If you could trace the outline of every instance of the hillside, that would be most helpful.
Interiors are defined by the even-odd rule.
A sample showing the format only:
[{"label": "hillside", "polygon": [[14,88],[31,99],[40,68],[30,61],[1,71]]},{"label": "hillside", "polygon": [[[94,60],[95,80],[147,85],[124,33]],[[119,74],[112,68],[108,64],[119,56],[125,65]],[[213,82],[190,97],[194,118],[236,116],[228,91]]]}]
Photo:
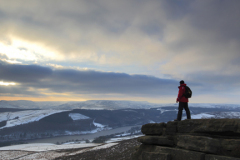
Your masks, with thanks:
[{"label": "hillside", "polygon": [[[18,108],[1,108],[0,113],[0,138],[1,142],[6,142],[15,144],[16,141],[24,141],[32,139],[47,138],[66,135],[81,134],[94,133],[103,130],[107,130],[127,126],[143,125],[147,123],[157,123],[170,121],[176,118],[177,112],[177,105],[170,105],[155,108],[145,109],[136,109],[128,108],[124,109],[108,110],[104,109],[100,110],[86,109],[60,110],[25,110]],[[190,107],[191,113],[193,119],[210,118],[240,118],[240,108],[235,105],[229,105],[225,106],[221,105],[217,106],[217,105],[202,104],[202,107],[198,104],[191,104],[194,105]],[[109,104],[108,101],[92,102],[93,103]],[[117,102],[109,103],[124,104],[128,102]],[[185,112],[183,112],[183,119],[185,119]]]}]

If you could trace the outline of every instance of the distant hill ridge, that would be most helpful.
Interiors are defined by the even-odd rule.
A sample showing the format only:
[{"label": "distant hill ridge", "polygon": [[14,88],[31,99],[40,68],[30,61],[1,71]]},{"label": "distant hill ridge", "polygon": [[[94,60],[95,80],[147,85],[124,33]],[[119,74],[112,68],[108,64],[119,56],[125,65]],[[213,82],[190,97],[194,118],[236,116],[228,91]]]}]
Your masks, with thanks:
[{"label": "distant hill ridge", "polygon": [[[135,109],[146,109],[164,107],[173,106],[178,107],[176,103],[150,103],[146,101],[137,101],[115,100],[98,100],[76,101],[68,101],[70,102],[62,101],[33,101],[23,100],[9,101],[1,100],[0,103],[0,108],[8,108],[29,109],[46,109],[63,110],[84,109],[92,109],[105,110],[103,109],[111,110],[124,109],[128,108]],[[240,104],[226,104],[200,103],[189,103],[189,107],[213,108],[240,108]]]},{"label": "distant hill ridge", "polygon": [[62,109],[66,110],[79,109],[111,109],[111,110],[115,109],[134,108],[142,109],[151,108],[155,106],[156,105],[145,101],[131,101],[111,100],[98,100],[78,101],[71,101],[67,102],[63,101],[56,102],[58,101],[33,101],[21,100],[11,101],[1,100],[0,103],[0,108],[9,108],[28,109]]},{"label": "distant hill ridge", "polygon": [[154,159],[163,160],[240,160],[240,119],[194,119],[190,120],[186,120],[177,122],[173,121],[169,121],[168,123],[158,123],[146,124],[142,126],[142,133],[146,135],[138,138],[138,141],[142,143],[137,149],[131,158],[134,160],[156,160]]}]

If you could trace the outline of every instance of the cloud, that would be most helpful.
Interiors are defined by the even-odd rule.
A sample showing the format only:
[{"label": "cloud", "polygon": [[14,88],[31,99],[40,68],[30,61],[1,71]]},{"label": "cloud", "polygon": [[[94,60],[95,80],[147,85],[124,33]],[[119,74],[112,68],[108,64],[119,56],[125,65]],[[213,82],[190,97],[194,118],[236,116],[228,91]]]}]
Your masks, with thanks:
[{"label": "cloud", "polygon": [[[172,81],[184,79],[191,84],[195,84],[200,94],[209,87],[211,91],[217,91],[220,86],[227,83],[232,92],[239,85],[238,81],[240,74],[238,70],[240,66],[240,33],[239,10],[240,4],[239,0],[225,1],[214,0],[208,1],[200,1],[196,0],[188,1],[151,0],[147,1],[131,0],[114,1],[108,0],[91,1],[83,0],[52,0],[44,3],[37,0],[28,1],[24,0],[18,1],[10,0],[6,1],[0,0],[1,4],[0,9],[0,45],[9,48],[13,47],[16,54],[21,56],[11,56],[9,52],[1,51],[1,57],[7,60],[23,62],[27,61],[36,62],[42,66],[49,63],[61,66],[69,66],[74,65],[83,67],[90,66],[93,70],[84,71],[68,70],[59,68],[51,69],[47,67],[41,67],[39,74],[35,73],[39,82],[27,85],[42,88],[48,88],[52,91],[57,92],[91,93],[131,94],[139,94],[144,92],[148,95],[161,94],[157,87],[164,88],[165,80],[156,77],[169,77]],[[155,75],[155,77],[138,77],[141,75],[131,75],[131,73]],[[99,72],[95,70],[114,71],[120,71],[127,74],[112,72]],[[37,82],[29,74],[29,79],[25,82]],[[25,80],[17,79],[23,84]],[[34,58],[24,57],[30,55]],[[32,65],[33,68],[41,66]],[[53,85],[49,80],[55,81]],[[30,73],[28,68],[25,73]],[[111,86],[111,88],[104,87],[107,85]],[[24,68],[20,64],[18,68]],[[99,78],[99,81],[92,81]]]},{"label": "cloud", "polygon": [[46,78],[52,74],[52,70],[48,68],[35,65],[13,65],[4,63],[0,63],[0,72],[2,80],[11,81],[22,83],[34,82],[36,83],[41,80],[45,78]]},{"label": "cloud", "polygon": [[[18,38],[31,44],[39,45],[41,49],[45,47],[45,51],[38,53],[37,60],[42,62],[48,60],[84,62],[94,63],[97,65],[129,65],[133,63],[141,65],[147,65],[164,63],[174,69],[165,71],[169,73],[179,67],[171,60],[181,56],[191,56],[192,60],[195,65],[191,68],[199,68],[203,64],[218,67],[225,61],[227,56],[229,62],[238,57],[239,41],[240,34],[238,29],[240,24],[238,20],[239,11],[238,9],[240,5],[238,1],[224,2],[219,2],[216,0],[210,2],[204,1],[192,1],[176,2],[163,0],[159,1],[154,0],[148,1],[138,1],[134,0],[121,2],[105,0],[99,1],[80,1],[72,0],[67,2],[61,0],[44,3],[34,0],[23,5],[25,1],[23,0],[18,2],[14,1],[4,1],[1,6],[2,28],[1,33],[10,39],[10,42]],[[50,57],[49,53],[54,53]],[[190,64],[185,64],[183,68]]]},{"label": "cloud", "polygon": [[[49,51],[56,53],[56,57],[49,57],[45,53],[45,60],[49,58],[59,60],[79,61],[80,62],[85,61],[94,62],[98,64],[130,64],[135,58],[140,63],[149,63],[155,59],[151,58],[160,51],[164,57],[164,48],[160,42],[153,40],[149,35],[155,35],[157,40],[157,34],[163,30],[159,27],[164,24],[155,24],[156,20],[160,18],[162,13],[159,9],[160,5],[157,1],[136,3],[136,1],[113,2],[109,1],[70,1],[70,3],[65,1],[53,1],[46,3],[40,3],[35,0],[25,6],[18,2],[4,2],[1,9],[5,16],[1,24],[6,30],[1,31],[12,41],[17,38],[30,43],[39,45]],[[105,55],[106,60],[102,60]],[[141,58],[145,58],[144,62]],[[159,58],[163,56],[159,55]]]},{"label": "cloud", "polygon": [[192,82],[205,83],[205,87],[212,85],[215,89],[222,88],[222,85],[228,83],[229,89],[233,90],[240,85],[237,80],[240,75],[237,70],[240,66],[240,56],[239,52],[240,48],[240,43],[239,38],[240,32],[238,29],[240,24],[237,19],[240,14],[239,10],[237,9],[240,5],[240,1],[233,1],[229,2],[221,1],[193,1],[191,4],[181,20],[169,24],[173,26],[167,29],[173,33],[171,34],[178,35],[173,39],[169,40],[169,45],[172,50],[176,52],[167,63],[161,66],[161,71],[164,73],[169,74],[176,79],[180,78],[188,80]]},{"label": "cloud", "polygon": [[[57,97],[57,94],[61,95],[63,93],[95,95],[118,95],[116,94],[127,96],[153,97],[162,95],[163,96],[170,95],[176,91],[176,86],[178,82],[173,80],[156,78],[156,77],[144,75],[130,75],[125,73],[105,72],[90,70],[59,69],[53,69],[36,65],[25,65],[7,64],[5,63],[0,65],[0,76],[4,82],[12,82],[19,83],[19,86],[15,86],[15,90],[11,90],[8,92],[14,91],[15,95],[16,90],[22,89],[22,93],[28,94],[31,93],[29,96],[31,96],[35,89],[35,93],[33,95],[39,95],[39,90],[41,90],[44,97],[44,92],[49,93],[54,93]],[[5,90],[7,94],[8,93],[6,88]],[[17,93],[21,93],[18,91]]]}]

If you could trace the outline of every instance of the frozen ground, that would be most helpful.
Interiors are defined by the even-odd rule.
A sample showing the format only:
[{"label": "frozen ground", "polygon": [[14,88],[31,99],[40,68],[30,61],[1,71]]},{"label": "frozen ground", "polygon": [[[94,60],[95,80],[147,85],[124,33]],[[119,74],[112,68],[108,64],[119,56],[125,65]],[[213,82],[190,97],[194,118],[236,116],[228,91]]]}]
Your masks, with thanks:
[{"label": "frozen ground", "polygon": [[57,145],[49,143],[36,143],[34,144],[26,144],[16,145],[4,147],[0,147],[0,151],[3,150],[13,150],[30,151],[39,152],[50,151],[66,149],[80,148],[93,147],[100,145],[101,144],[93,143],[76,144],[69,144]]},{"label": "frozen ground", "polygon": [[131,160],[131,156],[135,151],[135,147],[141,144],[135,139],[137,138],[133,139],[121,141],[114,145],[115,144],[113,144],[107,148],[102,147],[96,150],[93,149],[87,150],[85,152],[73,155],[69,155],[56,158],[58,160],[99,160]]},{"label": "frozen ground", "polygon": [[28,110],[28,111],[10,112],[6,112],[0,113],[0,122],[5,121],[7,121],[7,124],[4,126],[0,128],[1,129],[8,127],[11,127],[23,124],[26,124],[31,122],[38,121],[43,118],[53,114],[63,112],[67,110]]},{"label": "frozen ground", "polygon": [[[191,115],[191,119],[198,119],[207,118],[211,118],[215,117],[215,115],[203,113],[199,114]],[[182,116],[182,120],[187,119],[187,118],[185,115],[183,118]]]},{"label": "frozen ground", "polygon": [[[30,159],[39,160],[37,159],[46,160],[58,158],[62,159],[69,159],[69,157],[78,159],[80,155],[81,156],[85,154],[91,157],[96,153],[103,154],[103,150],[106,152],[116,152],[125,151],[130,152],[127,154],[131,154],[130,150],[128,150],[128,147],[132,148],[133,147],[139,144],[135,138],[138,136],[132,136],[130,137],[116,138],[108,141],[104,144],[89,143],[79,144],[67,144],[63,145],[47,144],[28,144],[3,147],[0,148],[0,159],[3,160],[17,159],[24,160]],[[103,155],[106,156],[110,156],[115,154],[110,154],[108,155]],[[122,147],[123,143],[125,147]],[[127,148],[126,146],[127,143]],[[87,156],[82,156],[85,157]],[[95,158],[90,158],[93,159]]]},{"label": "frozen ground", "polygon": [[104,128],[108,126],[105,125],[101,125],[103,124],[97,123],[95,122],[95,118],[93,122],[93,123],[96,127],[100,128]]},{"label": "frozen ground", "polygon": [[[6,147],[1,147],[0,150],[0,158],[1,160],[20,159],[39,159],[43,160],[52,159],[63,156],[74,155],[82,153],[87,151],[94,150],[111,147],[112,146],[118,144],[116,143],[101,144],[91,143],[87,143],[83,144],[66,144],[62,145],[48,144],[32,144],[18,145]],[[75,150],[74,152],[68,153],[67,149],[68,150]]]},{"label": "frozen ground", "polygon": [[223,104],[215,103],[191,103],[190,101],[189,106],[190,107],[194,107],[209,108],[239,108],[240,106],[239,104],[225,104],[221,103]]},{"label": "frozen ground", "polygon": [[71,116],[72,120],[78,120],[85,119],[89,119],[91,118],[84,115],[77,113],[70,113],[69,116],[70,118]]},{"label": "frozen ground", "polygon": [[[39,152],[50,151],[67,149],[82,148],[96,147],[102,145],[101,143],[79,143],[68,143],[60,145],[58,145],[51,143],[32,143],[30,144],[24,144],[8,146],[4,147],[0,147],[0,151],[15,150],[20,151],[28,151]],[[139,137],[139,135],[137,136],[130,136],[115,138],[111,138],[110,140],[106,141],[106,145],[107,144],[115,143],[120,141],[127,140]],[[141,134],[140,136],[142,136]]]},{"label": "frozen ground", "polygon": [[174,111],[178,112],[178,110],[176,109],[172,110],[168,110],[160,108],[156,110],[160,110],[161,112],[162,115],[164,112],[172,111]]},{"label": "frozen ground", "polygon": [[217,113],[216,118],[239,118],[240,116],[240,112],[222,112],[218,114]]},{"label": "frozen ground", "polygon": [[[192,115],[191,116],[192,119],[204,119],[213,118],[217,119],[226,118],[239,118],[240,116],[240,112],[221,112],[219,113],[210,113],[212,114],[208,113],[203,113]],[[187,118],[185,115],[182,119],[182,120],[187,119]]]}]

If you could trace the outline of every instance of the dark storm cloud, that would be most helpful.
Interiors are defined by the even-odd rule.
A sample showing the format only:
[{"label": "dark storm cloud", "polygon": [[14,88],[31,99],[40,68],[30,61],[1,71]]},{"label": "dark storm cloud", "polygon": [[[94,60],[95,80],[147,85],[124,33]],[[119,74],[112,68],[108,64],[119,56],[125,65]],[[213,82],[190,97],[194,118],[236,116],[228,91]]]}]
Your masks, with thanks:
[{"label": "dark storm cloud", "polygon": [[154,77],[143,75],[131,75],[123,73],[106,72],[90,71],[63,70],[56,70],[54,73],[54,79],[58,79],[60,82],[68,84],[72,91],[80,92],[99,93],[107,94],[111,93],[126,94],[135,94],[144,95],[144,94],[148,95],[161,94],[161,92],[165,94],[169,94],[169,90],[172,91],[173,87],[170,87],[176,82],[172,80],[161,79]]},{"label": "dark storm cloud", "polygon": [[[20,94],[25,92],[25,94],[32,93],[27,90],[28,87],[39,89],[48,89],[48,92],[61,93],[68,93],[70,92],[76,94],[112,94],[135,95],[150,96],[169,95],[175,92],[178,82],[173,80],[163,79],[157,78],[152,76],[142,75],[131,75],[123,73],[107,72],[103,72],[91,70],[84,70],[62,69],[52,69],[36,65],[24,65],[4,64],[0,64],[0,76],[3,81],[9,81],[13,82],[20,83],[19,89],[18,86],[10,87],[15,89],[7,90],[16,94]],[[34,95],[37,95],[38,89]],[[18,90],[21,89],[21,92]]]},{"label": "dark storm cloud", "polygon": [[7,64],[3,62],[1,62],[0,65],[0,78],[6,81],[15,81],[20,83],[33,82],[38,82],[38,81],[48,77],[52,74],[52,70],[48,68],[35,65],[15,65]]},{"label": "dark storm cloud", "polygon": [[36,91],[29,91],[29,87],[27,86],[1,86],[0,84],[0,95],[3,96],[19,97],[30,97],[28,96],[34,97],[38,97],[43,96],[43,95],[35,90]]}]

